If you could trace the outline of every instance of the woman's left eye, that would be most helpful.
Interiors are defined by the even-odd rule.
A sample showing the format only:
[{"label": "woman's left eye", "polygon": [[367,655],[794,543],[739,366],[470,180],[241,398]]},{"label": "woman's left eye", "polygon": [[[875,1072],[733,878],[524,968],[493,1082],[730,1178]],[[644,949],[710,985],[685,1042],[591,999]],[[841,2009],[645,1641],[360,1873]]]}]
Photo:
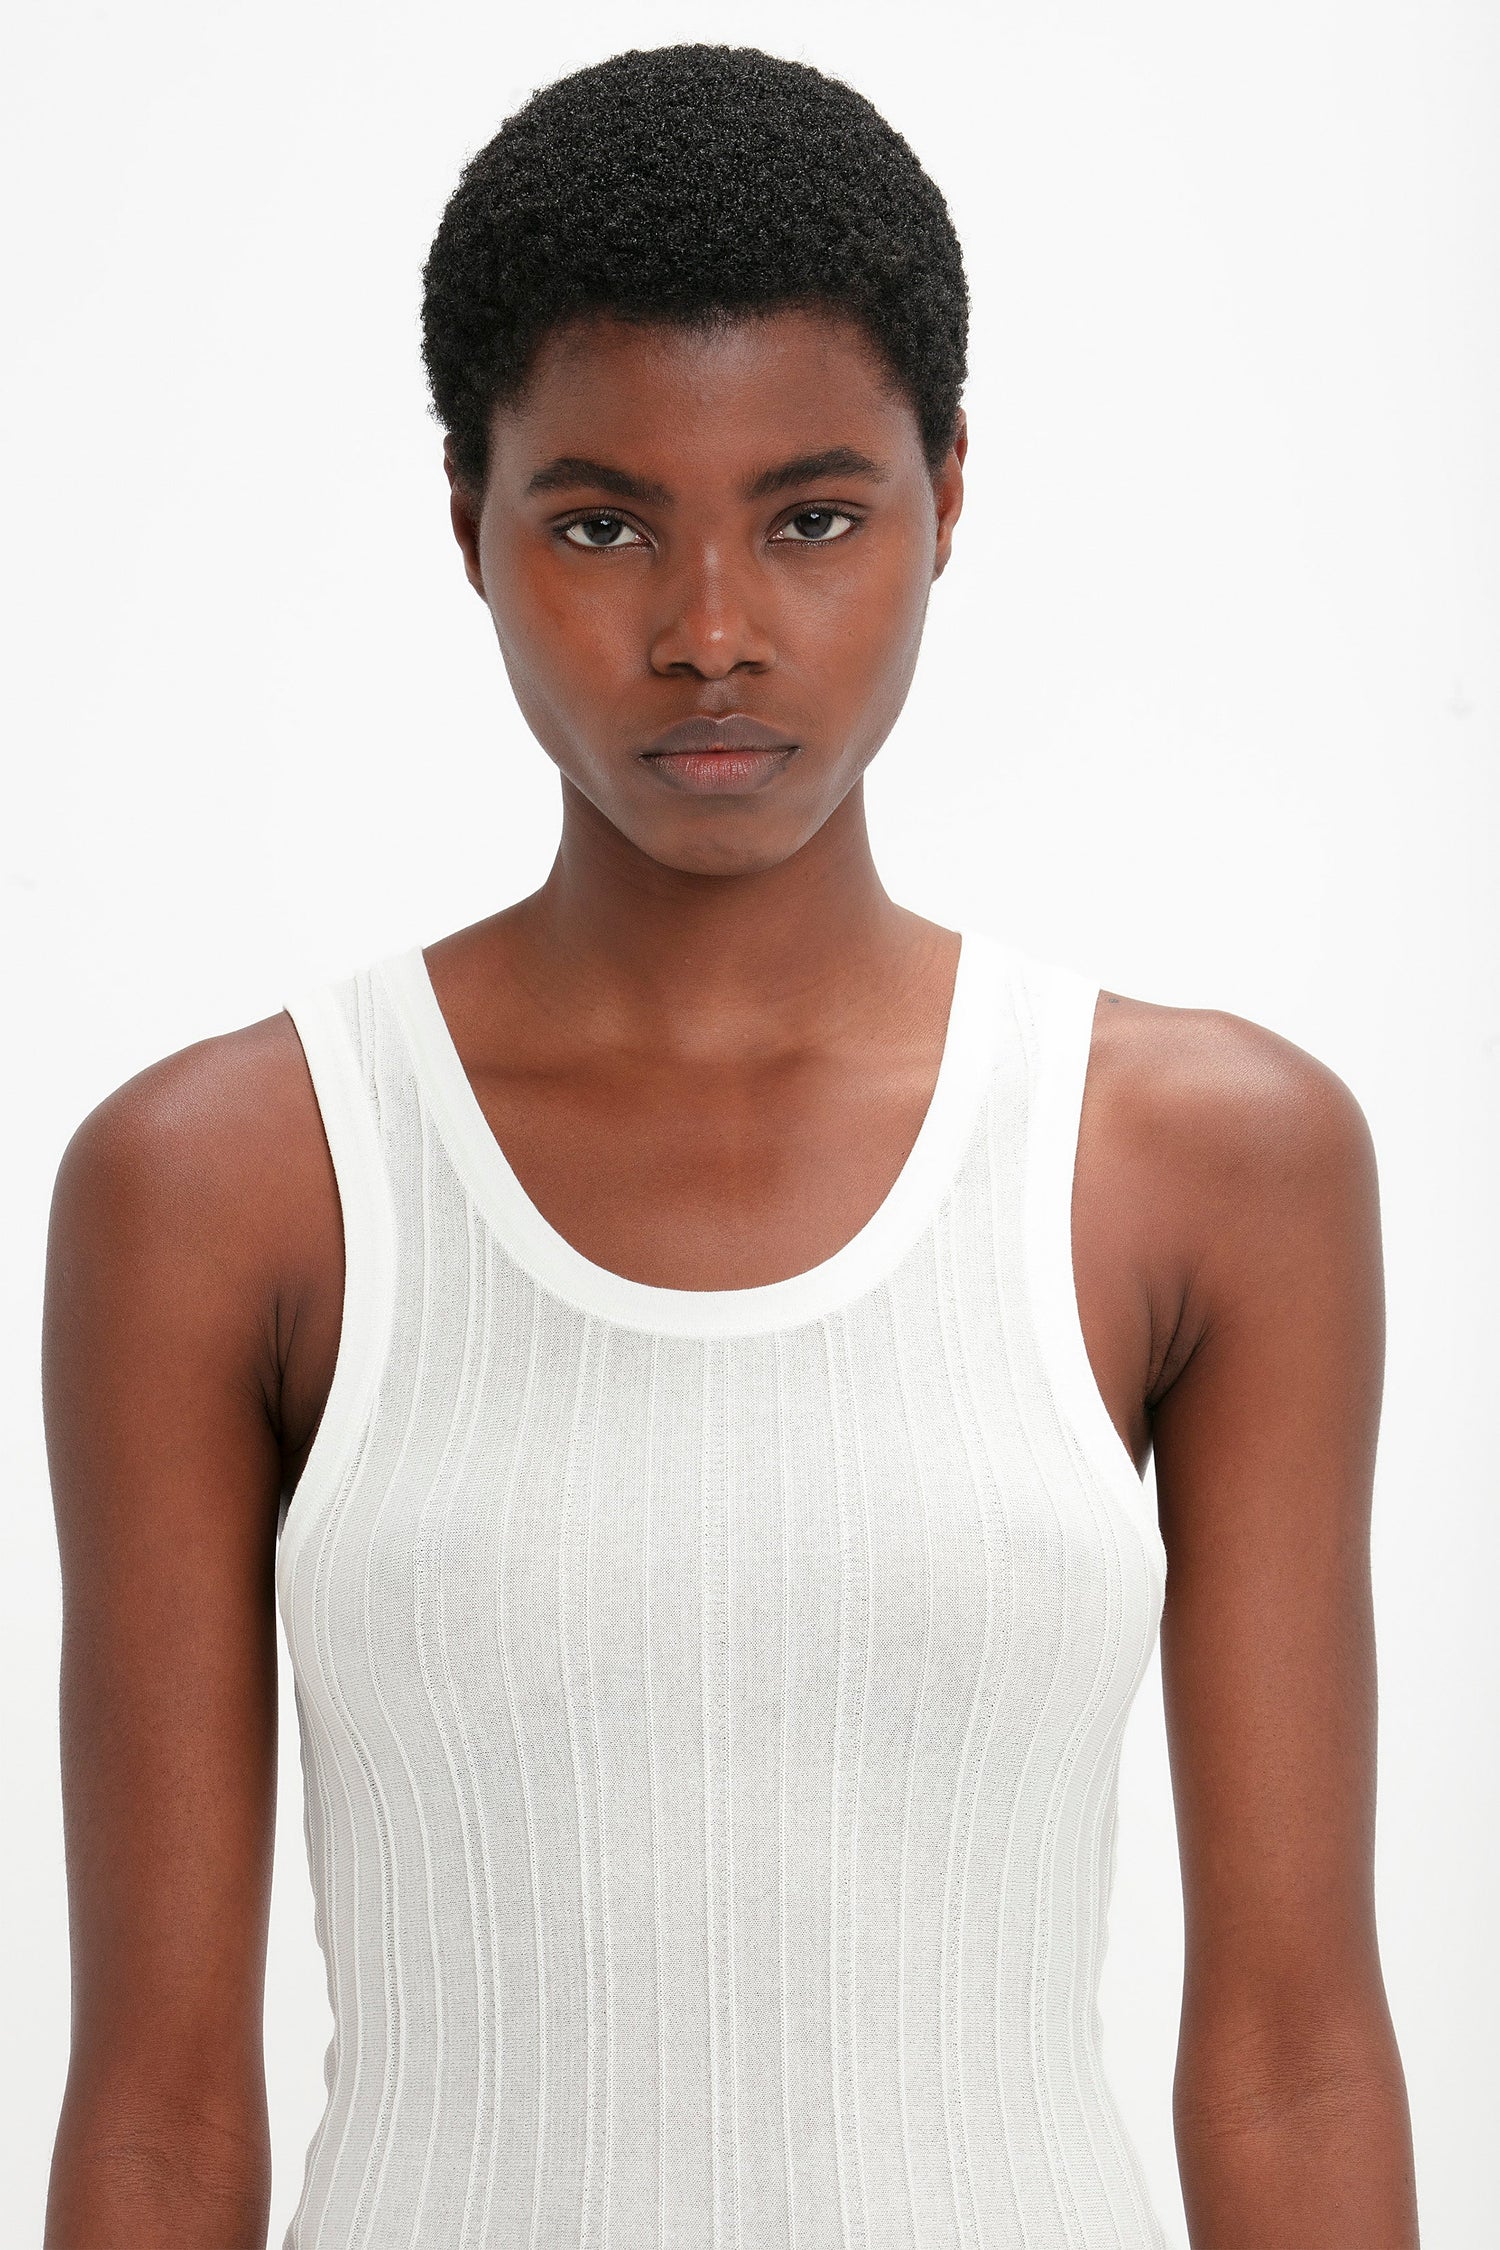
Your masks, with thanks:
[{"label": "woman's left eye", "polygon": [[791,543],[826,543],[830,540],[844,537],[856,520],[848,514],[825,507],[811,507],[798,512],[775,536],[781,538],[791,535]]}]

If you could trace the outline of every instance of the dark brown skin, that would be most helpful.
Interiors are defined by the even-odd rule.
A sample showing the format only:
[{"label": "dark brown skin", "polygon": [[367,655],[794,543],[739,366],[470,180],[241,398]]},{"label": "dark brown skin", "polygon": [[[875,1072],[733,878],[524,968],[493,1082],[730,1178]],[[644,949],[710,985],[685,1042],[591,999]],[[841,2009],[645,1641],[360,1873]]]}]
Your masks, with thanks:
[{"label": "dark brown skin", "polygon": [[[961,503],[964,432],[934,478],[911,411],[859,333],[828,314],[780,312],[713,337],[600,323],[551,338],[522,404],[499,413],[483,505],[450,478],[452,519],[469,580],[489,606],[515,695],[562,778],[562,839],[539,891],[428,949],[436,990],[484,1109],[532,1201],[586,1257],[642,1282],[687,1289],[758,1286],[825,1259],[865,1223],[902,1166],[933,1088],[956,958],[956,934],[892,903],[871,862],[861,778],[899,711]],[[1362,1111],[1333,1072],[1277,1034],[1222,1011],[1166,1008],[1106,993],[1097,1007],[1072,1207],[1080,1321],[1103,1400],[1139,1469],[1154,1447],[1169,1576],[1161,1645],[1188,1940],[1175,2115],[1192,2250],[1412,2250],[1418,2239],[1406,2094],[1382,1982],[1373,1912],[1375,1682],[1367,1529],[1383,1367],[1383,1293],[1376,1163]],[[47,2250],[261,2249],[269,2215],[269,2156],[261,2029],[274,1808],[276,1515],[315,1434],[339,1343],[343,1248],[336,1186],[300,1044],[284,1014],[171,1055],[109,1096],[73,1136],[54,1193],[45,1321],[45,1405],[64,1583],[62,1753],[74,1982],[73,2052],[52,2167]],[[758,792],[706,800],[677,793],[634,753],[678,718],[734,711],[767,720],[801,747]],[[747,498],[761,473],[836,447],[857,449],[879,472],[819,471]],[[585,457],[660,493],[630,500],[587,476],[528,493],[537,469]],[[603,548],[562,536],[580,512],[626,524]],[[857,528],[810,537],[818,508]]]}]

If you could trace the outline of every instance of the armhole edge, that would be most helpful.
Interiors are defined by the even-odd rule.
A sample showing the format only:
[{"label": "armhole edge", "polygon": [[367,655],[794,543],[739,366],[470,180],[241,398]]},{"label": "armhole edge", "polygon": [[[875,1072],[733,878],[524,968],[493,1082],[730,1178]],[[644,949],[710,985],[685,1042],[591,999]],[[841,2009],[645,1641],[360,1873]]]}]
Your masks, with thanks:
[{"label": "armhole edge", "polygon": [[344,1276],[339,1339],[327,1397],[303,1467],[279,1522],[276,1575],[282,1586],[313,1521],[322,1517],[347,1479],[355,1449],[387,1357],[394,1302],[395,1225],[386,1166],[371,1105],[334,991],[327,986],[295,995],[284,1004],[303,1046],[336,1179],[344,1253]]},{"label": "armhole edge", "polygon": [[1024,996],[1030,1061],[1024,1230],[1027,1276],[1039,1350],[1052,1393],[1102,1491],[1124,1514],[1146,1550],[1147,1561],[1160,1588],[1164,1588],[1167,1560],[1159,1528],[1147,1498],[1149,1488],[1113,1421],[1094,1372],[1082,1326],[1073,1253],[1072,1208],[1085,1090],[1101,984],[1064,964],[1032,963]]}]

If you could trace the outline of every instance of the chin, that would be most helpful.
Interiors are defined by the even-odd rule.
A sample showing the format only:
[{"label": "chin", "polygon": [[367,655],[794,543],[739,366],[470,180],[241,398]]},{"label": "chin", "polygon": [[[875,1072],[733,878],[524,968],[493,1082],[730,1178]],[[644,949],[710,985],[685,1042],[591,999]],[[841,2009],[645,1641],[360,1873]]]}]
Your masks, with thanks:
[{"label": "chin", "polygon": [[745,832],[737,835],[727,832],[689,837],[656,834],[632,836],[631,841],[657,864],[683,874],[730,877],[762,873],[785,864],[807,840],[807,836],[780,833],[750,833],[751,823],[745,823]]}]

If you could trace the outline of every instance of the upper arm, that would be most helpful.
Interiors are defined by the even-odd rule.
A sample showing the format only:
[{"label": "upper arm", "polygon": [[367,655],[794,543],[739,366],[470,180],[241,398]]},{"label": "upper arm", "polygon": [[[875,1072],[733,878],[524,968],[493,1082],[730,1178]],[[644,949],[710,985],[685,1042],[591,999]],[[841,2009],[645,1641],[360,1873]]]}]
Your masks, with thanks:
[{"label": "upper arm", "polygon": [[59,1723],[73,1983],[72,2055],[54,2168],[52,2224],[59,2198],[84,2194],[77,2159],[98,2163],[112,2146],[123,2170],[156,2162],[163,2124],[175,2120],[186,2152],[235,2183],[268,2175],[262,2056],[262,1995],[273,1834],[276,1749],[275,1535],[281,1473],[272,1397],[275,1313],[262,1223],[271,1183],[265,1162],[246,1150],[242,1064],[230,1042],[207,1042],[143,1073],[94,1110],[71,1140],[56,1178],[49,1233],[43,1331],[43,1406],[64,1594]]},{"label": "upper arm", "polygon": [[1347,2045],[1355,2068],[1387,2037],[1372,1897],[1377,1697],[1368,1536],[1384,1363],[1384,1308],[1377,1169],[1370,1133],[1356,1099],[1335,1073],[1277,1035],[1229,1016],[1202,1018],[1170,1097],[1169,1145],[1191,1234],[1185,1314],[1193,1340],[1185,1363],[1153,1409],[1153,1440],[1168,1581],[1161,1636],[1163,1685],[1182,1867],[1185,1919],[1184,2040],[1191,2051],[1179,2070],[1179,2100],[1212,2100],[1225,2092],[1206,2077],[1209,2050],[1270,2071],[1278,2042],[1292,2058]]}]

